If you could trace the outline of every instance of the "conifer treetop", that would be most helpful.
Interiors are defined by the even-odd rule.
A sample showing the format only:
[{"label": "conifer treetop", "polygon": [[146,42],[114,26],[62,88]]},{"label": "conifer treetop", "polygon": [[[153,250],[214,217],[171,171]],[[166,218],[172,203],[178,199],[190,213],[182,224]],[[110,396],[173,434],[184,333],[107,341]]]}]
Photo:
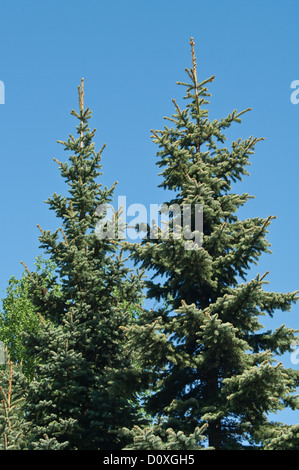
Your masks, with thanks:
[{"label": "conifer treetop", "polygon": [[[158,145],[157,164],[161,170],[162,182],[159,186],[170,191],[170,202],[162,202],[168,206],[189,204],[192,208],[199,203],[203,209],[203,243],[199,250],[186,250],[183,236],[174,238],[174,224],[169,223],[170,236],[166,239],[161,236],[131,245],[132,258],[142,268],[151,270],[151,278],[146,281],[147,297],[161,303],[148,313],[150,324],[131,327],[130,347],[139,352],[144,370],[149,370],[154,378],[153,392],[146,401],[145,409],[163,422],[165,426],[190,436],[197,426],[208,424],[207,433],[210,446],[216,449],[238,449],[247,447],[244,438],[254,447],[261,448],[270,439],[272,430],[281,430],[280,425],[268,421],[268,414],[287,407],[298,409],[299,401],[296,392],[298,372],[285,368],[275,357],[291,351],[297,331],[283,325],[274,331],[265,331],[259,319],[267,314],[271,318],[277,310],[288,311],[298,300],[298,292],[275,293],[264,289],[268,272],[250,279],[250,268],[257,264],[262,254],[271,253],[267,233],[274,216],[240,219],[238,211],[251,197],[248,193],[238,194],[233,191],[233,183],[243,179],[256,145],[262,138],[251,137],[232,141],[230,148],[225,147],[227,129],[234,123],[240,123],[242,115],[251,109],[235,110],[224,118],[209,120],[207,107],[209,94],[207,84],[215,79],[215,75],[199,83],[194,38],[190,39],[192,66],[185,69],[189,81],[176,83],[187,88],[184,98],[188,102],[184,109],[173,99],[175,110],[169,119],[171,126],[152,132],[153,141]],[[151,439],[156,437],[156,432],[150,432]],[[293,433],[288,438],[293,446]],[[142,436],[136,432],[136,439]]]},{"label": "conifer treetop", "polygon": [[50,285],[44,285],[44,279],[37,273],[29,274],[31,298],[41,318],[41,329],[27,336],[27,350],[36,357],[35,380],[30,383],[30,394],[26,403],[28,420],[33,423],[30,445],[37,450],[65,446],[69,449],[89,449],[120,448],[124,442],[120,432],[120,428],[139,422],[139,410],[132,383],[136,383],[134,365],[126,349],[126,338],[121,326],[128,326],[134,317],[134,304],[142,298],[140,276],[134,275],[119,255],[119,246],[108,238],[101,239],[97,236],[95,228],[100,216],[97,212],[98,205],[112,202],[114,187],[103,187],[102,178],[98,181],[102,165],[101,156],[103,148],[97,153],[94,141],[95,130],[89,129],[90,109],[84,106],[84,78],[78,87],[79,111],[70,111],[77,121],[75,137],[70,134],[67,141],[59,141],[70,154],[65,164],[57,161],[61,175],[68,186],[67,196],[54,194],[46,201],[59,219],[59,228],[53,232],[41,229],[40,243],[55,266],[55,276]]}]

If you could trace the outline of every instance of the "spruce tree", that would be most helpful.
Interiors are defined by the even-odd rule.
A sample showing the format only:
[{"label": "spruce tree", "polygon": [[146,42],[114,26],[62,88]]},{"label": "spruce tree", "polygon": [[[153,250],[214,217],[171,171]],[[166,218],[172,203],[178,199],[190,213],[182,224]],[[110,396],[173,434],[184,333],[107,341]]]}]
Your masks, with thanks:
[{"label": "spruce tree", "polygon": [[30,383],[28,397],[26,401],[27,418],[31,425],[30,446],[35,449],[57,448],[74,449],[117,449],[124,446],[128,440],[120,433],[123,426],[132,426],[140,421],[137,397],[134,387],[136,372],[126,347],[124,327],[134,321],[133,308],[134,304],[141,301],[141,275],[132,273],[126,266],[118,242],[107,237],[100,238],[96,233],[96,225],[105,216],[97,211],[99,205],[112,203],[115,185],[108,189],[98,182],[101,168],[102,149],[96,153],[94,141],[95,131],[89,129],[90,109],[84,107],[84,83],[82,78],[79,90],[79,112],[74,111],[70,113],[78,119],[77,136],[70,135],[67,141],[57,141],[63,144],[65,150],[71,152],[68,162],[64,163],[54,159],[58,163],[61,174],[68,186],[67,195],[54,195],[46,201],[62,223],[56,231],[43,230],[39,225],[41,248],[55,266],[55,273],[50,280],[27,268],[31,299],[39,317],[42,327],[37,334],[33,332],[27,335],[26,350],[34,356],[36,365],[34,379]]},{"label": "spruce tree", "polygon": [[[260,139],[252,137],[233,141],[230,148],[225,147],[226,131],[232,124],[241,122],[241,117],[245,112],[234,111],[225,118],[210,120],[207,107],[210,94],[207,87],[214,80],[214,76],[198,82],[194,42],[191,37],[192,67],[186,70],[188,82],[177,82],[186,88],[185,98],[188,103],[183,110],[174,99],[174,114],[168,119],[172,127],[166,125],[162,131],[152,131],[152,138],[159,148],[157,155],[163,181],[160,186],[172,193],[172,199],[165,202],[167,208],[176,203],[180,208],[191,207],[191,224],[188,231],[195,236],[195,222],[197,204],[203,211],[202,243],[196,245],[195,238],[187,241],[183,227],[173,215],[165,229],[153,231],[149,226],[148,237],[139,244],[126,243],[136,264],[153,273],[153,277],[146,282],[148,298],[164,302],[164,308],[144,312],[148,324],[134,325],[130,328],[131,349],[138,350],[143,370],[147,371],[152,390],[145,403],[145,409],[167,428],[190,435],[198,427],[207,424],[208,445],[215,449],[271,448],[284,439],[274,438],[276,434],[285,436],[291,448],[299,448],[298,428],[269,421],[268,414],[288,407],[298,409],[298,399],[295,393],[298,382],[298,372],[284,367],[276,357],[291,350],[296,331],[283,325],[277,329],[265,331],[260,321],[261,316],[266,315],[272,318],[277,310],[288,311],[298,298],[296,293],[275,293],[266,289],[268,272],[250,279],[250,268],[259,261],[260,256],[271,251],[266,236],[273,217],[240,219],[237,212],[252,196],[246,193],[236,195],[232,186],[248,174],[249,159]],[[140,430],[132,429],[137,441]]]}]

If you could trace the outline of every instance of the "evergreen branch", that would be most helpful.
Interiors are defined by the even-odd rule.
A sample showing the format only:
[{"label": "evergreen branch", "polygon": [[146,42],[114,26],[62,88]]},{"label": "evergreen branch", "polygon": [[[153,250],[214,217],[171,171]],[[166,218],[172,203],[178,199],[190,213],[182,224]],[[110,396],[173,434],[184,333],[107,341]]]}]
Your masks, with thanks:
[{"label": "evergreen branch", "polygon": [[[193,79],[194,83],[195,95],[195,99],[197,111],[197,115],[196,120],[198,126],[200,123],[200,107],[198,91],[197,72],[196,55],[195,57],[194,45],[195,45],[193,37],[191,37],[190,43],[191,47],[191,51],[192,57],[193,68],[192,70],[194,78]],[[200,147],[199,146],[198,151],[200,151]]]},{"label": "evergreen branch", "polygon": [[207,79],[206,79],[198,84],[198,87],[201,87],[207,83],[213,82],[215,80],[216,76],[214,75],[212,75],[212,76]]},{"label": "evergreen branch", "polygon": [[187,122],[185,117],[178,104],[177,104],[175,99],[172,99],[172,101],[174,104],[177,111],[181,118],[184,122],[184,123],[187,128]]},{"label": "evergreen branch", "polygon": [[81,83],[78,87],[79,97],[79,106],[81,114],[83,115],[84,111],[84,78],[81,78]]},{"label": "evergreen branch", "polygon": [[40,318],[42,322],[43,326],[46,326],[46,323],[44,318],[38,311],[37,314]]},{"label": "evergreen branch", "polygon": [[23,261],[19,262],[23,265],[28,275],[30,275],[31,274],[28,268],[24,262]]},{"label": "evergreen branch", "polygon": [[213,247],[209,248],[209,252],[211,252],[211,248],[212,248],[213,249],[221,237],[221,234],[222,236],[224,230],[227,225],[227,222],[225,222],[221,225],[218,235],[217,233],[217,237],[215,237],[214,242],[212,245],[212,246]]},{"label": "evergreen branch", "polygon": [[177,81],[176,84],[178,85],[182,85],[188,87],[189,88],[192,86],[190,84],[185,82]]},{"label": "evergreen branch", "polygon": [[238,118],[245,113],[251,111],[252,109],[253,108],[248,108],[240,112],[236,115],[235,114],[235,118]]},{"label": "evergreen branch", "polygon": [[44,234],[44,232],[38,223],[37,226],[42,234],[43,236]]},{"label": "evergreen branch", "polygon": [[12,386],[12,382],[13,368],[13,364],[14,363],[10,362],[10,366],[9,379],[8,398],[8,408],[10,409],[11,400]]},{"label": "evergreen branch", "polygon": [[164,115],[163,119],[168,120],[175,123],[176,124],[178,124],[178,120],[165,116]]},{"label": "evergreen branch", "polygon": [[81,139],[80,144],[80,148],[83,149],[83,134],[84,136],[83,128],[84,124],[83,120],[84,108],[84,80],[82,77],[81,81],[81,85],[78,87],[79,95],[79,104],[81,116],[81,120],[80,124],[81,130],[80,137]]},{"label": "evergreen branch", "polygon": [[267,226],[271,223],[271,221],[276,219],[276,216],[268,216],[262,225],[261,230],[259,231],[263,232]]},{"label": "evergreen branch", "polygon": [[3,397],[3,400],[6,404],[8,407],[8,402],[6,394],[1,386],[0,387],[0,391]]},{"label": "evergreen branch", "polygon": [[4,450],[7,450],[8,448],[7,436],[5,432],[3,434],[4,446]]},{"label": "evergreen branch", "polygon": [[70,201],[69,206],[69,211],[72,218],[74,216],[73,207],[72,201]]},{"label": "evergreen branch", "polygon": [[65,233],[62,228],[59,228],[59,230],[62,234],[65,241],[65,246],[68,246],[68,241],[66,237]]},{"label": "evergreen branch", "polygon": [[261,283],[265,277],[269,274],[269,271],[266,271],[262,276],[261,278],[259,274],[257,276],[257,280]]},{"label": "evergreen branch", "polygon": [[264,279],[269,273],[269,271],[266,271],[260,278],[260,274],[257,275],[255,281],[256,281],[248,291],[248,293],[247,298],[244,298],[243,301],[240,306],[237,307],[238,310],[242,309],[242,307],[246,305],[246,301],[250,298],[250,296],[262,283],[262,282]]},{"label": "evergreen branch", "polygon": [[195,75],[196,78],[196,72],[197,66],[195,52],[194,48],[195,44],[194,39],[192,36],[190,39],[191,50],[192,58],[193,68]]}]

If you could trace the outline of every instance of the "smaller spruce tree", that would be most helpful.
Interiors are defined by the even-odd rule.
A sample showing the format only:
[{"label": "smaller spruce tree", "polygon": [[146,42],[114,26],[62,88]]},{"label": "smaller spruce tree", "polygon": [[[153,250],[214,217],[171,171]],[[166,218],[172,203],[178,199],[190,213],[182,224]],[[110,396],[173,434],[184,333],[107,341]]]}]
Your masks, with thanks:
[{"label": "smaller spruce tree", "polygon": [[127,439],[122,433],[122,428],[138,424],[141,417],[135,385],[139,374],[126,347],[126,333],[122,328],[134,321],[134,305],[142,300],[142,286],[141,273],[133,274],[125,264],[118,242],[107,237],[99,237],[95,229],[104,216],[97,210],[100,205],[111,204],[115,185],[110,188],[104,187],[96,180],[100,175],[103,148],[96,153],[94,141],[95,131],[89,128],[90,110],[84,107],[84,82],[82,78],[79,90],[79,113],[73,110],[71,114],[78,120],[77,136],[70,135],[67,141],[59,141],[71,154],[68,162],[63,163],[55,159],[68,188],[67,196],[54,194],[46,201],[61,221],[61,226],[53,233],[39,227],[41,247],[55,266],[55,274],[48,289],[40,273],[28,271],[28,280],[31,286],[31,299],[41,319],[43,328],[37,334],[33,332],[27,335],[26,348],[36,359],[35,379],[31,381],[26,405],[28,419],[31,423],[31,447],[38,448],[53,444],[60,445],[67,449],[120,449],[127,443]]}]

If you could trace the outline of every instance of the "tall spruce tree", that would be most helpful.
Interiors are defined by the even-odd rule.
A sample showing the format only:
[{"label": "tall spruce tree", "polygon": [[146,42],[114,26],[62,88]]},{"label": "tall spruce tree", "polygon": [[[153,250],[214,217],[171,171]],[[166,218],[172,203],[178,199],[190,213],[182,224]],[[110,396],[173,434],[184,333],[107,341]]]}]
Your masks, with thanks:
[{"label": "tall spruce tree", "polygon": [[84,83],[82,78],[79,88],[79,113],[73,110],[71,114],[78,118],[77,137],[70,135],[66,142],[59,141],[71,154],[67,163],[57,161],[61,174],[69,187],[66,196],[54,194],[47,202],[61,222],[61,226],[54,232],[40,228],[40,246],[55,266],[55,274],[50,280],[26,268],[30,285],[30,297],[38,313],[42,327],[28,334],[26,340],[26,352],[35,356],[34,379],[30,382],[28,396],[26,400],[26,415],[30,425],[30,447],[34,449],[117,449],[123,447],[127,441],[120,431],[125,426],[133,426],[140,418],[134,385],[135,369],[126,347],[124,327],[134,320],[134,303],[141,300],[141,275],[133,274],[126,266],[117,242],[107,237],[99,237],[95,230],[98,223],[105,216],[96,210],[99,205],[112,203],[114,187],[104,189],[97,179],[100,175],[102,150],[96,153],[94,141],[95,129],[91,131],[88,124],[91,114],[89,108],[84,108]]},{"label": "tall spruce tree", "polygon": [[[174,99],[175,112],[170,119],[172,127],[165,126],[162,131],[153,131],[153,140],[159,147],[157,164],[162,170],[163,181],[160,186],[172,192],[173,198],[165,204],[167,208],[176,203],[182,208],[187,205],[192,208],[191,231],[195,229],[194,224],[196,203],[203,208],[202,246],[198,249],[191,239],[187,250],[184,229],[171,219],[165,230],[156,231],[155,238],[149,235],[141,244],[126,244],[137,265],[154,273],[153,278],[147,281],[148,297],[165,302],[168,307],[144,313],[148,320],[146,325],[133,325],[130,330],[131,349],[139,352],[142,368],[146,371],[153,388],[146,401],[145,409],[158,419],[159,425],[147,430],[153,442],[154,431],[164,427],[190,435],[196,427],[207,424],[208,445],[215,449],[275,448],[275,442],[287,441],[290,448],[299,449],[298,428],[269,421],[269,413],[287,408],[298,409],[298,399],[295,393],[298,382],[298,371],[287,369],[275,357],[291,350],[296,332],[284,325],[274,330],[265,331],[260,321],[262,315],[273,316],[277,310],[288,311],[297,299],[297,293],[276,293],[265,289],[267,272],[250,279],[250,269],[263,253],[270,253],[270,244],[265,238],[273,217],[263,218],[259,217],[240,219],[236,213],[252,196],[246,193],[238,195],[233,192],[232,185],[248,174],[246,167],[259,139],[252,137],[232,142],[230,150],[225,147],[225,131],[234,123],[240,123],[243,112],[234,111],[223,119],[209,120],[207,107],[209,94],[207,86],[215,77],[198,82],[194,42],[191,37],[192,68],[187,69],[188,83],[177,82],[187,89],[185,97],[188,103],[183,110]],[[132,430],[136,443],[140,438],[140,429]]]}]

